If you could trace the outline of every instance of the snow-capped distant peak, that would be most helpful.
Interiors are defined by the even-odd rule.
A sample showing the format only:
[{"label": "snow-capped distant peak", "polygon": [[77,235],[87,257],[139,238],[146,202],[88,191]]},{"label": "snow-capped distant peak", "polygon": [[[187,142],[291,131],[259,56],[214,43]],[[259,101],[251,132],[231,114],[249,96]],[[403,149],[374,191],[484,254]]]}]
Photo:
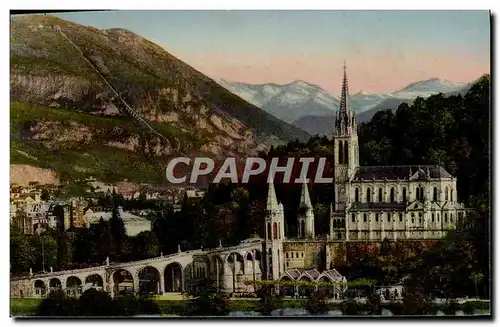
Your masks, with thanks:
[{"label": "snow-capped distant peak", "polygon": [[431,79],[415,82],[408,85],[404,88],[394,93],[407,92],[437,92],[435,93],[444,92],[451,92],[456,91],[466,86],[466,83],[458,83],[443,79],[437,78],[431,78]]}]

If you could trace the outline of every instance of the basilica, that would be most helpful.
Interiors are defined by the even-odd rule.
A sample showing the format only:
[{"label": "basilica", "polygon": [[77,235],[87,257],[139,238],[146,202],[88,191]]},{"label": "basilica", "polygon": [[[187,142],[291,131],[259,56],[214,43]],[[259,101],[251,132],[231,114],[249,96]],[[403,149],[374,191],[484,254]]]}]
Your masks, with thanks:
[{"label": "basilica", "polygon": [[385,239],[392,241],[400,240],[413,241],[436,240],[444,237],[448,231],[454,229],[464,221],[466,209],[463,204],[457,202],[456,179],[439,165],[381,166],[360,166],[356,116],[350,106],[347,75],[344,67],[340,107],[335,120],[333,138],[335,155],[334,198],[330,206],[330,231],[326,240],[315,236],[314,212],[307,185],[303,185],[297,220],[297,235],[293,236],[284,234],[284,211],[276,196],[273,184],[269,185],[267,205],[265,245],[268,279],[276,279],[294,269],[310,269],[315,268],[323,270],[334,269],[336,256],[340,262],[347,244],[354,242],[381,243]]}]

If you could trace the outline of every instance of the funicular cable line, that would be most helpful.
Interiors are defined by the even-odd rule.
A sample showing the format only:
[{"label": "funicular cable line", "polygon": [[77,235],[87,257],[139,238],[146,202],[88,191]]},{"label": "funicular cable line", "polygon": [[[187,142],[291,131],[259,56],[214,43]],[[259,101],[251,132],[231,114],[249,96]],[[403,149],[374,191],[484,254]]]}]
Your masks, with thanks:
[{"label": "funicular cable line", "polygon": [[[125,112],[131,116],[137,121],[144,126],[150,131],[161,138],[167,142],[168,146],[173,148],[170,142],[167,137],[162,134],[155,129],[138,114],[122,97],[115,88],[108,80],[99,70],[87,57],[81,48],[77,45],[62,31],[57,24],[54,29],[77,50],[88,64],[101,78],[105,83],[117,97],[124,106]],[[187,157],[188,156],[180,151],[180,140],[179,142],[176,151],[182,155]]]}]

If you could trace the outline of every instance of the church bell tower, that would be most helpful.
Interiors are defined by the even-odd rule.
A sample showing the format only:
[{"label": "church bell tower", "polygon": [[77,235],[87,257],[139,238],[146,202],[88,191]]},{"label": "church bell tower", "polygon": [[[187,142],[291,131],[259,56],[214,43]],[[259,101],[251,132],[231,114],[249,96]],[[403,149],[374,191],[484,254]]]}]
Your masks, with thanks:
[{"label": "church bell tower", "polygon": [[351,109],[348,87],[348,82],[345,61],[344,64],[344,72],[342,84],[341,97],[339,110],[335,118],[333,133],[334,150],[335,198],[335,211],[341,211],[345,209],[345,206],[348,201],[349,193],[348,183],[359,164],[359,154],[357,130],[357,121],[354,113]]}]

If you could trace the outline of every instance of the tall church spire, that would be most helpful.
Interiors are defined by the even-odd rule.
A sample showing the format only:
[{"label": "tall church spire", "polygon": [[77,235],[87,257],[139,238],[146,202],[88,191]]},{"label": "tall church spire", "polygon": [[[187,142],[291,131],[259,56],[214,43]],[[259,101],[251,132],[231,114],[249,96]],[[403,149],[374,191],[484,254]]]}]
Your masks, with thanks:
[{"label": "tall church spire", "polygon": [[342,115],[346,120],[347,121],[350,116],[350,105],[348,97],[349,97],[348,88],[348,82],[346,68],[346,61],[344,60],[343,72],[344,72],[342,85],[341,98],[339,111],[340,111]]},{"label": "tall church spire", "polygon": [[336,118],[335,127],[335,133],[338,135],[343,135],[350,134],[351,127],[354,125],[353,118],[352,119],[350,104],[348,88],[348,81],[346,69],[346,63],[344,59],[343,73],[343,77],[341,95],[339,110]]}]

